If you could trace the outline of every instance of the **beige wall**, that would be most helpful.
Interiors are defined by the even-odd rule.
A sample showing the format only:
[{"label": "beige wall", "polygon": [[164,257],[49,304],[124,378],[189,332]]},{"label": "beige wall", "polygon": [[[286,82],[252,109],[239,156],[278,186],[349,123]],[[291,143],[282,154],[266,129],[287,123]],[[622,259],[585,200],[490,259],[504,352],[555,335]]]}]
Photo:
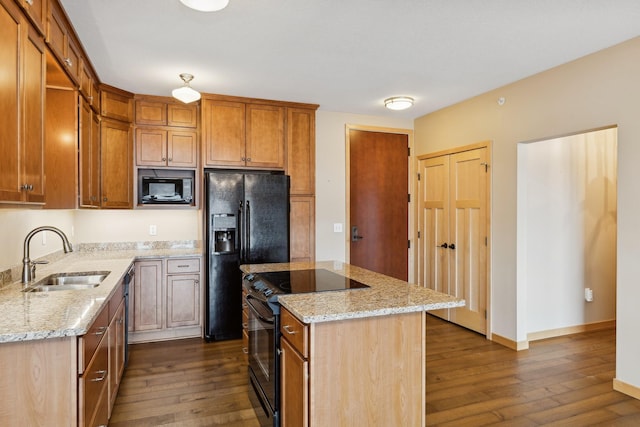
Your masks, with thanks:
[{"label": "beige wall", "polygon": [[[486,140],[493,140],[492,179],[492,200],[491,273],[492,295],[491,326],[494,333],[518,341],[526,340],[526,290],[516,279],[516,210],[517,146],[519,142],[537,140],[613,125],[618,125],[618,210],[617,263],[617,379],[640,388],[640,370],[636,369],[640,356],[640,343],[635,325],[640,324],[640,287],[638,283],[640,275],[640,198],[637,194],[640,177],[640,45],[640,37],[422,117],[415,121],[415,144],[417,155]],[[505,105],[499,106],[496,100],[505,97]]]},{"label": "beige wall", "polygon": [[[335,112],[318,111],[316,115],[316,259],[345,261],[346,248],[348,233],[346,233],[346,182],[345,178],[346,170],[346,147],[345,143],[346,125],[356,125],[400,129],[413,129],[413,120],[361,115]],[[343,225],[343,233],[333,233],[333,226],[336,222]]]}]

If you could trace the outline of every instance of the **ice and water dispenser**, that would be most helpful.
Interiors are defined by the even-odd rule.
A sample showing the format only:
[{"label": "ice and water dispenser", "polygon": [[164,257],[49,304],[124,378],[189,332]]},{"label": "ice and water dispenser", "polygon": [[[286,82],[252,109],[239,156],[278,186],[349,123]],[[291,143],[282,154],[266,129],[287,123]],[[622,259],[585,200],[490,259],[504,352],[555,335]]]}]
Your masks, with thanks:
[{"label": "ice and water dispenser", "polygon": [[231,253],[236,251],[235,245],[236,239],[236,226],[237,228],[236,217],[234,214],[214,214],[212,217],[212,225],[211,229],[213,234],[212,239],[214,243],[214,253]]}]

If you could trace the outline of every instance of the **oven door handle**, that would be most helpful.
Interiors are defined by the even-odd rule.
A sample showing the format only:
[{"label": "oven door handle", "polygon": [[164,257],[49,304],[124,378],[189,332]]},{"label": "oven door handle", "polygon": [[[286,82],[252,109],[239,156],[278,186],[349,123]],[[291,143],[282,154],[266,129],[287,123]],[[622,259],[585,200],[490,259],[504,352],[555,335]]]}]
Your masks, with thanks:
[{"label": "oven door handle", "polygon": [[[273,324],[275,320],[274,316],[272,314],[271,310],[265,308],[265,303],[259,299],[249,294],[245,298],[248,306],[255,315],[262,321],[271,324]],[[272,317],[266,317],[263,313],[268,312]],[[257,301],[259,305],[258,307],[252,302]]]}]

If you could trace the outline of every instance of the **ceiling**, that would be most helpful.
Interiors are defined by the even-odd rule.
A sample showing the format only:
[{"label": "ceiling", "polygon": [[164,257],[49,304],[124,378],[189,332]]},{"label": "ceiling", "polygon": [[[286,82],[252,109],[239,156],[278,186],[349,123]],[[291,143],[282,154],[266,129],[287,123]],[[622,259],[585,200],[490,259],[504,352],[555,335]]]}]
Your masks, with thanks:
[{"label": "ceiling", "polygon": [[[181,85],[180,73],[193,73],[192,87],[202,92],[319,104],[321,110],[413,119],[444,107],[640,35],[640,0],[245,0],[230,0],[229,6],[222,11],[205,13],[189,9],[176,0],[61,0],[102,82],[136,93],[169,96],[172,89]],[[385,97],[405,95],[415,98],[415,107],[404,111],[389,111],[382,106]]]}]

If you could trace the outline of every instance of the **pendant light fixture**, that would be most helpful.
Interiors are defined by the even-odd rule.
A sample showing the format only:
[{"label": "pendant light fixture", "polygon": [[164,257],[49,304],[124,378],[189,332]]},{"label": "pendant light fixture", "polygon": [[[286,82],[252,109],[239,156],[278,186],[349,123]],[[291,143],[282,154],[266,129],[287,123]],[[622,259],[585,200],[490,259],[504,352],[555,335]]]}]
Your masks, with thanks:
[{"label": "pendant light fixture", "polygon": [[180,0],[184,5],[195,10],[205,12],[209,12],[218,11],[224,9],[228,4],[230,0]]},{"label": "pendant light fixture", "polygon": [[385,99],[384,102],[385,107],[392,110],[403,110],[408,108],[412,106],[414,102],[413,98],[405,96],[396,96],[398,97],[393,97]]},{"label": "pendant light fixture", "polygon": [[194,77],[193,75],[186,73],[180,74],[180,78],[184,81],[184,85],[182,87],[174,89],[172,92],[172,96],[177,99],[185,103],[190,103],[198,100],[201,98],[201,94],[195,90],[190,87],[189,83]]}]

